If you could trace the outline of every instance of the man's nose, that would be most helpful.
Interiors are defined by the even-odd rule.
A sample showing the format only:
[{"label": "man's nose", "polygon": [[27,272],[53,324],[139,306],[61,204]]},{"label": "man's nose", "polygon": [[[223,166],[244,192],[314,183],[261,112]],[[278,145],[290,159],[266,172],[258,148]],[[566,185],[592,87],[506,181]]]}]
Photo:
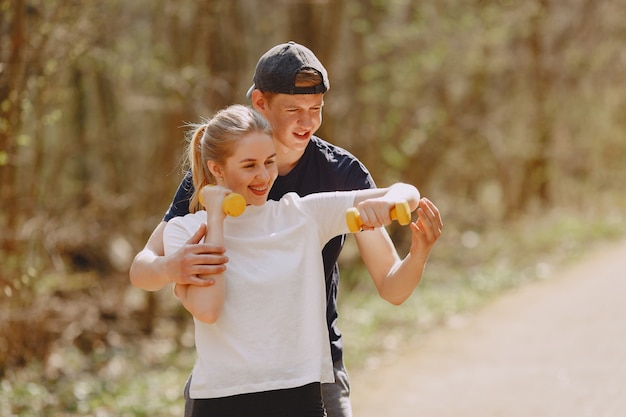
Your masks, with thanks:
[{"label": "man's nose", "polygon": [[309,114],[305,112],[300,118],[298,124],[302,127],[308,129],[310,129],[313,125],[312,118]]}]

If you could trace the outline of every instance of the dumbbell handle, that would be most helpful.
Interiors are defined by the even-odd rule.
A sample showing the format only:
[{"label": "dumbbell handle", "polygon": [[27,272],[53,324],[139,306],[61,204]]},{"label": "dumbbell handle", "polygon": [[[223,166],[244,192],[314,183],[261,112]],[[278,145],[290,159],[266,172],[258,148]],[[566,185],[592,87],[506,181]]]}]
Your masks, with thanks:
[{"label": "dumbbell handle", "polygon": [[[239,216],[245,211],[246,203],[245,199],[241,194],[235,193],[229,193],[224,199],[222,203],[222,209],[225,214],[235,217]],[[203,199],[203,195],[202,190],[199,194],[199,200],[202,205],[205,206]]]},{"label": "dumbbell handle", "polygon": [[[395,206],[391,209],[390,214],[392,220],[397,220],[400,225],[408,225],[411,221],[411,212],[407,201],[402,201],[395,204]],[[350,232],[353,233],[360,231],[363,225],[358,209],[352,207],[346,211],[346,221]]]}]

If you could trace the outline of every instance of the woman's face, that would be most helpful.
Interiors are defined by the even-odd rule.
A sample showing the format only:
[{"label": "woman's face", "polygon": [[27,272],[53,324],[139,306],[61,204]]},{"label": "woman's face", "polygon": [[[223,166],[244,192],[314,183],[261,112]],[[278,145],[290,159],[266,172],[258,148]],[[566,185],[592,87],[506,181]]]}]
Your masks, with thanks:
[{"label": "woman's face", "polygon": [[235,192],[241,194],[249,205],[262,205],[266,202],[270,189],[278,175],[276,160],[276,153],[272,136],[257,131],[246,135],[238,141],[233,154],[226,161],[222,171],[225,186]]}]

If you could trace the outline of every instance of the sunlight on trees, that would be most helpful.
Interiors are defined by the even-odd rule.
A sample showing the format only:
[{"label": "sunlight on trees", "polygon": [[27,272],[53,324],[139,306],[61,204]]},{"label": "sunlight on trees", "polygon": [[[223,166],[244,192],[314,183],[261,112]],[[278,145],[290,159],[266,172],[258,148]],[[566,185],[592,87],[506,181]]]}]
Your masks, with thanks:
[{"label": "sunlight on trees", "polygon": [[[128,286],[127,266],[164,213],[181,178],[185,123],[196,121],[233,102],[248,103],[246,95],[258,57],[272,45],[294,39],[312,48],[329,70],[332,86],[325,98],[324,123],[318,135],[351,151],[365,163],[380,186],[399,180],[411,182],[439,205],[452,232],[466,248],[481,242],[478,231],[504,228],[523,217],[562,207],[569,211],[595,210],[609,218],[623,216],[626,148],[623,85],[626,78],[623,19],[626,1],[573,0],[566,3],[544,0],[522,2],[370,0],[311,1],[185,0],[70,2],[58,0],[0,0],[0,315],[0,376],[37,361],[45,364],[59,340],[87,353],[154,330],[161,314],[168,314],[175,324],[187,318],[164,297],[133,292]],[[175,346],[184,346],[189,336],[185,328],[172,331]],[[139,299],[135,304],[118,300]]]}]

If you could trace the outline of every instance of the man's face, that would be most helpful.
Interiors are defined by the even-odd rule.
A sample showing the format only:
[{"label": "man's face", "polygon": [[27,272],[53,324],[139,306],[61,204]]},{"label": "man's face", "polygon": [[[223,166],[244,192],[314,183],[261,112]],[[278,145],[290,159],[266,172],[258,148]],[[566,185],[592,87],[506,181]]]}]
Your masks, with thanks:
[{"label": "man's face", "polygon": [[269,122],[273,130],[273,137],[279,153],[286,151],[293,151],[303,153],[311,137],[320,127],[322,120],[323,94],[299,94],[295,95],[281,94],[274,94],[269,101],[265,101],[263,108],[257,108]]}]

